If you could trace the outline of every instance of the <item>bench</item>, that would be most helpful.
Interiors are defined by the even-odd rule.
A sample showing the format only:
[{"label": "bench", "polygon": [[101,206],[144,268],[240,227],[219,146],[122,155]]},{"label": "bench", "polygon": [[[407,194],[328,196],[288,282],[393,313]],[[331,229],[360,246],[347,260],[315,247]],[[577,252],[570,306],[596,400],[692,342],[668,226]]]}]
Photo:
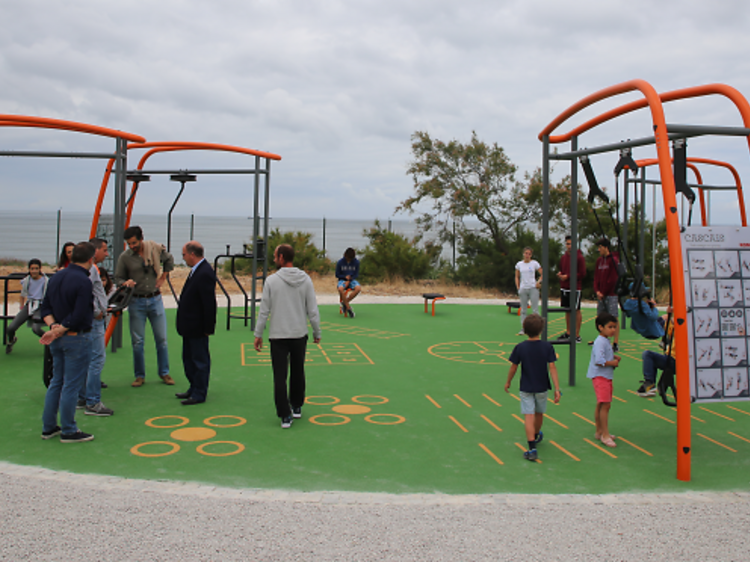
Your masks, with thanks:
[{"label": "bench", "polygon": [[425,307],[425,313],[429,312],[428,311],[428,303],[431,299],[432,303],[432,316],[435,317],[435,305],[436,301],[440,300],[444,300],[447,298],[443,294],[433,293],[425,293],[421,296],[425,299],[424,303]]}]

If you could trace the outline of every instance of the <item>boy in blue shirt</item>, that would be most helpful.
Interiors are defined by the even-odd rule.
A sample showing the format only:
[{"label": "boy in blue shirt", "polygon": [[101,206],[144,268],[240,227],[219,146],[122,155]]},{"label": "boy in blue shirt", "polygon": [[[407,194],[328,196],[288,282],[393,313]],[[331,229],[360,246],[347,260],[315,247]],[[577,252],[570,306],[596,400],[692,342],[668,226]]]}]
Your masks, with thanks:
[{"label": "boy in blue shirt", "polygon": [[613,370],[619,366],[620,356],[615,356],[609,339],[617,333],[617,319],[609,313],[603,313],[596,317],[595,322],[599,335],[594,342],[587,377],[592,379],[597,401],[595,412],[596,432],[594,437],[609,447],[616,447],[614,436],[609,433],[608,420],[613,394]]},{"label": "boy in blue shirt", "polygon": [[537,314],[531,314],[523,321],[523,331],[529,338],[515,346],[509,358],[511,364],[504,390],[508,393],[519,364],[521,365],[520,395],[521,401],[521,412],[524,416],[528,450],[524,452],[524,458],[534,462],[537,458],[536,446],[543,440],[542,424],[546,410],[548,391],[551,387],[550,382],[550,375],[555,386],[554,402],[558,404],[561,396],[557,371],[555,366],[556,356],[553,346],[549,343],[540,339],[544,324],[543,318]]},{"label": "boy in blue shirt", "polygon": [[352,318],[354,318],[355,314],[349,303],[361,292],[361,287],[357,279],[359,272],[360,262],[355,258],[356,253],[354,249],[350,247],[344,252],[344,257],[337,262],[335,274],[338,280],[337,285],[337,289],[340,295],[340,304],[342,312]]}]

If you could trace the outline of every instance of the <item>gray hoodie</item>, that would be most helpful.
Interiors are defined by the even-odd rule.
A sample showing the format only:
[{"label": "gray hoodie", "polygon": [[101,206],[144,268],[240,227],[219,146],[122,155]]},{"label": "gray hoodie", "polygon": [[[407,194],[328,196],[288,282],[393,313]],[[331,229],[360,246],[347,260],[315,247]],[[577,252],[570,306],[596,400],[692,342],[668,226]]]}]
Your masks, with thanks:
[{"label": "gray hoodie", "polygon": [[313,329],[313,338],[321,338],[320,318],[312,281],[306,273],[295,267],[283,267],[267,278],[263,288],[262,297],[258,319],[254,333],[255,337],[262,338],[267,320],[271,315],[271,325],[269,331],[269,339],[283,339],[302,338],[308,334],[307,321],[308,317]]}]

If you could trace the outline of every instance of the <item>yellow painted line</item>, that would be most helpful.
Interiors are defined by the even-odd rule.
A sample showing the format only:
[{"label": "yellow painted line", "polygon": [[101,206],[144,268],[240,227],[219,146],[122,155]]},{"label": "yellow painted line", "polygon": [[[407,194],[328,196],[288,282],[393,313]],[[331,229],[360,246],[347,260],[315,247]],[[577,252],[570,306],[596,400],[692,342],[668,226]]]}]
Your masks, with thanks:
[{"label": "yellow painted line", "polygon": [[575,412],[571,412],[574,413],[572,414],[587,422],[592,425],[596,426],[595,422],[593,422],[587,418]]},{"label": "yellow painted line", "polygon": [[665,417],[655,413],[647,409],[642,410],[656,417],[664,420],[672,424],[675,424],[675,422]]},{"label": "yellow painted line", "polygon": [[745,438],[730,431],[731,432],[727,432],[731,435],[749,443],[750,443],[750,439]]},{"label": "yellow painted line", "polygon": [[520,402],[520,398],[514,394],[513,393],[509,393],[510,395],[511,396],[516,399],[516,400]]},{"label": "yellow painted line", "polygon": [[620,401],[621,402],[626,403],[627,401],[613,394],[613,398]]},{"label": "yellow painted line", "polygon": [[699,406],[700,409],[707,412],[719,417],[720,417],[733,422],[735,421],[734,419],[724,415],[718,413],[701,406]]},{"label": "yellow painted line", "polygon": [[358,344],[354,343],[356,344],[353,344],[357,349],[370,363],[374,365],[375,364],[369,356],[360,348]]},{"label": "yellow painted line", "polygon": [[548,414],[545,413],[544,416],[560,426],[566,429],[568,429],[568,426],[565,425],[558,421]]},{"label": "yellow painted line", "polygon": [[489,424],[498,431],[500,432],[503,430],[499,427],[488,418],[486,416],[482,415],[480,416]]},{"label": "yellow painted line", "polygon": [[642,362],[642,358],[632,356],[627,353],[621,351],[617,353],[620,354],[618,355],[624,356],[636,361],[641,362]]},{"label": "yellow painted line", "polygon": [[524,419],[523,419],[517,415],[516,414],[512,414],[513,417],[523,424],[525,424],[525,423]]},{"label": "yellow painted line", "polygon": [[653,456],[653,454],[638,446],[626,439],[620,435],[617,439],[626,443],[636,449],[640,451],[649,456]]},{"label": "yellow painted line", "polygon": [[699,436],[730,451],[735,453],[738,451],[734,449],[717,441],[699,433],[695,434]]},{"label": "yellow painted line", "polygon": [[436,407],[440,409],[441,407],[433,398],[428,395],[425,395],[426,398],[433,403]]},{"label": "yellow painted line", "polygon": [[472,406],[458,395],[456,394],[454,394],[454,398],[455,397],[465,405],[470,408],[472,408]]},{"label": "yellow painted line", "polygon": [[693,415],[691,415],[691,418],[702,423],[706,423],[705,421]]},{"label": "yellow painted line", "polygon": [[480,447],[492,458],[500,465],[504,465],[504,463],[488,448],[483,444],[479,442],[479,447]]},{"label": "yellow painted line", "polygon": [[[527,450],[527,448],[522,445],[521,444],[516,442],[515,445],[524,452],[528,451]],[[538,459],[535,459],[534,462],[541,464],[542,464],[542,461]]]},{"label": "yellow painted line", "polygon": [[727,407],[731,409],[742,413],[750,416],[750,412],[734,407],[730,405],[727,405]]},{"label": "yellow painted line", "polygon": [[580,459],[565,449],[554,441],[553,440],[549,440],[550,445],[551,444],[570,457],[574,460],[580,462]]},{"label": "yellow painted line", "polygon": [[616,456],[587,438],[584,438],[584,441],[588,443],[598,449],[612,458],[617,458],[617,456]]},{"label": "yellow painted line", "polygon": [[499,407],[502,407],[502,405],[497,402],[489,396],[487,394],[483,394],[484,397],[491,402]]},{"label": "yellow painted line", "polygon": [[452,416],[448,416],[457,426],[465,432],[468,433],[468,430]]},{"label": "yellow painted line", "polygon": [[[637,392],[630,389],[629,389],[626,391],[636,396],[640,396]],[[653,402],[653,398],[651,397],[640,397],[649,400],[651,402]]]}]

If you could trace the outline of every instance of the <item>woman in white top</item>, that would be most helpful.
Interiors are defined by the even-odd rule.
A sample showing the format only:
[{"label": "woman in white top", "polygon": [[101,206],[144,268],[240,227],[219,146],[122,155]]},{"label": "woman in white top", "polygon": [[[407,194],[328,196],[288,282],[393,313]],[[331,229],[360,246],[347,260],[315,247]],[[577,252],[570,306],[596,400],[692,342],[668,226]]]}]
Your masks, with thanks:
[{"label": "woman in white top", "polygon": [[[525,247],[523,251],[523,261],[519,261],[515,267],[515,281],[520,300],[521,323],[522,327],[526,315],[528,307],[530,303],[534,314],[538,314],[539,302],[539,287],[541,286],[543,273],[541,266],[536,260],[532,260],[533,250],[529,247]],[[523,329],[517,335],[524,335]],[[540,278],[536,279],[537,271]]]}]

